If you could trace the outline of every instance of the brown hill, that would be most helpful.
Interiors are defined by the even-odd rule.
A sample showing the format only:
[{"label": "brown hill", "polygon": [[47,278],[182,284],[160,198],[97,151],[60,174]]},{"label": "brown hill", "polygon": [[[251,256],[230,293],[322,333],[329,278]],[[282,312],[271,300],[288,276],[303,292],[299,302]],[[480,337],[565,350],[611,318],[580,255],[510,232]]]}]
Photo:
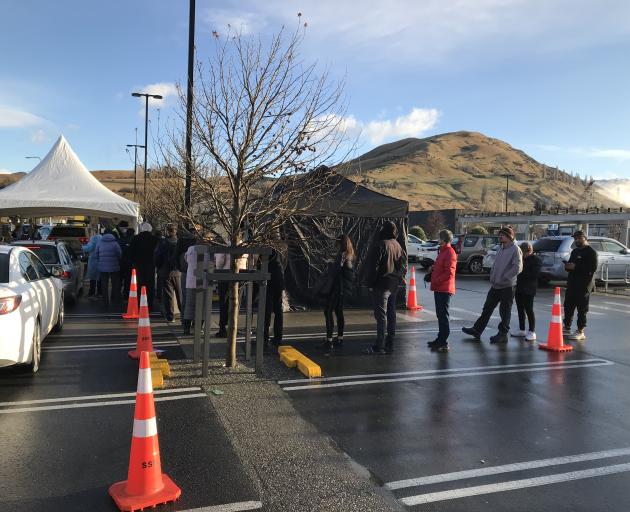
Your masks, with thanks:
[{"label": "brown hill", "polygon": [[509,185],[508,207],[512,211],[533,209],[535,205],[580,207],[600,205],[617,206],[616,202],[589,186],[588,180],[540,163],[521,151],[500,140],[488,137],[480,133],[460,131],[438,135],[422,139],[410,138],[380,146],[343,166],[338,169],[349,177],[374,190],[409,201],[411,210],[425,210],[455,208],[495,211],[501,211],[505,209],[506,174],[511,174]]}]

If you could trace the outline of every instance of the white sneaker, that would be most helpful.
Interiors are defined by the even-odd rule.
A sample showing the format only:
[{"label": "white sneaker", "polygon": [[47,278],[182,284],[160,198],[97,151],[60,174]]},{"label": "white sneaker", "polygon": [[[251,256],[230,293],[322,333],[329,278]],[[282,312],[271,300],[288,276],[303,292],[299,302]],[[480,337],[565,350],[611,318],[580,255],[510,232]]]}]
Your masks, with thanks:
[{"label": "white sneaker", "polygon": [[585,341],[586,337],[583,331],[577,330],[573,333],[568,335],[567,338],[571,340],[581,341]]},{"label": "white sneaker", "polygon": [[526,337],[526,332],[523,330],[516,330],[511,333],[511,337],[515,337],[519,338]]},{"label": "white sneaker", "polygon": [[532,331],[528,331],[525,337],[526,340],[529,341],[536,341],[537,339],[536,333]]}]

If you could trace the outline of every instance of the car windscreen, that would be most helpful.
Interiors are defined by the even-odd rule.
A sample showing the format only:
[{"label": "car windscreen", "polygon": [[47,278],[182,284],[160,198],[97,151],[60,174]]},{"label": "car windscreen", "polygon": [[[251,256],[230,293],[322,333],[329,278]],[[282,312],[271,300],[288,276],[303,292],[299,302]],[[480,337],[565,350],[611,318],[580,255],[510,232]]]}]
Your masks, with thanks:
[{"label": "car windscreen", "polygon": [[58,251],[56,247],[47,245],[45,246],[37,246],[26,246],[31,250],[38,256],[43,263],[47,265],[52,264],[59,264],[59,256]]},{"label": "car windscreen", "polygon": [[0,283],[9,283],[9,254],[0,254]]},{"label": "car windscreen", "polygon": [[85,237],[85,228],[81,227],[60,226],[56,226],[52,228],[49,236],[60,237]]},{"label": "car windscreen", "polygon": [[561,239],[540,239],[533,243],[533,250],[536,252],[557,252],[561,245],[563,240]]}]

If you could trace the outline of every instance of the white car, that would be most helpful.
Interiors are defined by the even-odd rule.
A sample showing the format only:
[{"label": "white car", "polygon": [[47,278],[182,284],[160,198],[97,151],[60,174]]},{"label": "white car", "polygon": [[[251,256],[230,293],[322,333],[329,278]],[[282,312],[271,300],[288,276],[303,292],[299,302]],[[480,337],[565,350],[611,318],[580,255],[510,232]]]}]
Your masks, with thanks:
[{"label": "white car", "polygon": [[[497,252],[501,244],[495,244],[487,250],[486,254],[483,259],[482,263],[483,271],[486,272],[490,272],[494,264],[496,257]],[[518,247],[523,242],[515,240],[514,242]]]},{"label": "white car", "polygon": [[61,280],[53,276],[35,254],[26,248],[6,245],[0,245],[0,367],[22,364],[28,364],[30,371],[34,373],[38,371],[40,363],[42,341],[53,329],[58,330],[62,328],[64,321],[63,284]]},{"label": "white car", "polygon": [[423,241],[417,237],[411,234],[407,234],[407,251],[408,261],[412,262],[416,261],[420,261],[419,259],[419,255],[422,249]]},{"label": "white car", "polygon": [[431,240],[423,243],[422,247],[418,255],[418,260],[421,265],[424,269],[428,269],[432,265],[433,265],[437,257],[439,249],[439,244],[437,240]]}]

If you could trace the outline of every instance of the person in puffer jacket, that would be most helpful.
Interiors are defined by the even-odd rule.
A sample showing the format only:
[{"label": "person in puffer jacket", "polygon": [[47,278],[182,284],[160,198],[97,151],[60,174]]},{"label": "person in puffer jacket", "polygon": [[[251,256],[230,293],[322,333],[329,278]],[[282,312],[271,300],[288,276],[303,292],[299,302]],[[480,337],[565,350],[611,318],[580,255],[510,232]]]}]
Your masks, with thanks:
[{"label": "person in puffer jacket", "polygon": [[[103,297],[105,305],[109,306],[110,302],[119,303],[121,299],[120,262],[122,255],[122,251],[118,242],[110,230],[106,230],[96,249],[96,255],[97,268],[100,274]],[[110,293],[109,288],[110,280],[112,286]]]}]

